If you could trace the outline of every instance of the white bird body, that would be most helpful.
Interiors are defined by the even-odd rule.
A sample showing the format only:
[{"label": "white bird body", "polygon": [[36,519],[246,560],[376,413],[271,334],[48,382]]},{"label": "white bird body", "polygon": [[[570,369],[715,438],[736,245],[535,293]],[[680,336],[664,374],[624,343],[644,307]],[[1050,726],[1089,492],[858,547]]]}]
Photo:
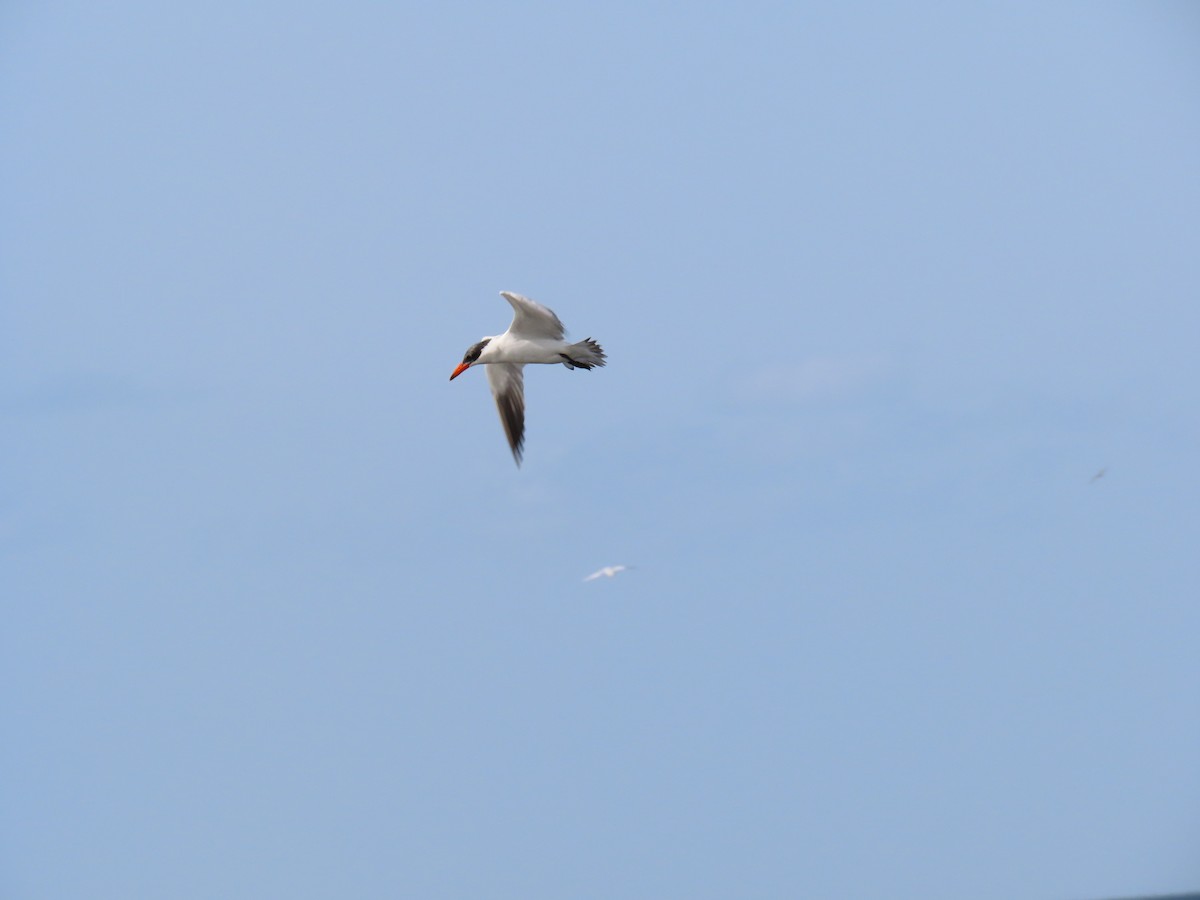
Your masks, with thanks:
[{"label": "white bird body", "polygon": [[476,363],[481,364],[552,364],[563,363],[562,355],[570,346],[566,340],[534,339],[516,336],[506,331],[503,335],[485,338],[488,342],[481,352]]},{"label": "white bird body", "polygon": [[606,566],[587,576],[583,579],[585,582],[595,580],[602,577],[613,578],[619,573],[634,567],[623,565],[616,565],[614,566]]},{"label": "white bird body", "polygon": [[565,329],[553,311],[525,297],[509,292],[500,292],[514,309],[514,317],[507,331],[500,335],[485,337],[468,349],[461,363],[450,376],[451,381],[472,365],[486,365],[489,384],[514,458],[520,466],[524,441],[524,413],[523,368],[526,364],[562,364],[569,369],[601,367],[605,365],[605,355],[601,346],[590,338],[572,344],[565,340]]}]

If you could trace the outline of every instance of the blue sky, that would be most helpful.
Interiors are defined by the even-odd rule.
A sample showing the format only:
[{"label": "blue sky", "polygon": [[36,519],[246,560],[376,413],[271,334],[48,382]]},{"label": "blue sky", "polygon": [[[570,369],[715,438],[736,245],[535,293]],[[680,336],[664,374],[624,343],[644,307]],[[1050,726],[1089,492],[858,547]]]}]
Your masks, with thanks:
[{"label": "blue sky", "polygon": [[[0,893],[18,897],[1096,897],[1196,889],[1200,832],[1200,553],[1200,361],[1200,14],[1188,3],[839,6],[756,4],[167,4],[7,3],[0,13],[0,172],[0,567],[3,577]],[[515,469],[480,372],[446,381],[467,346],[510,320],[500,289],[524,293],[555,309],[576,338],[597,337],[610,356],[603,371],[529,370],[526,464]],[[582,584],[583,575],[612,562],[638,566],[614,580]]]}]

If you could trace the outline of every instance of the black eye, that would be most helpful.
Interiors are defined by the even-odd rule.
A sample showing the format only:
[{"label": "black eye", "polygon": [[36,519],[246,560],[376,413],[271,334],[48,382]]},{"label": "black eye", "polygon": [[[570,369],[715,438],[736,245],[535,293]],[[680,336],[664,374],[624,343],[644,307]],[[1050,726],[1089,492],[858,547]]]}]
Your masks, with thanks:
[{"label": "black eye", "polygon": [[487,345],[488,341],[482,341],[469,348],[464,357],[463,362],[466,363],[473,363],[478,359],[484,347]]}]

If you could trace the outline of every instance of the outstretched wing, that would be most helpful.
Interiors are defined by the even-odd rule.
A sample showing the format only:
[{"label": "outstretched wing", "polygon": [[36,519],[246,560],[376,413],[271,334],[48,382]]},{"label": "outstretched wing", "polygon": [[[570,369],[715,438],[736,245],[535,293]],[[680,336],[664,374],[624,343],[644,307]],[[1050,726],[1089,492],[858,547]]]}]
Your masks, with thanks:
[{"label": "outstretched wing", "polygon": [[524,438],[524,427],[523,364],[509,363],[492,363],[485,366],[489,383],[508,442],[516,463],[520,465],[522,458]]},{"label": "outstretched wing", "polygon": [[514,309],[514,318],[507,332],[516,336],[560,340],[564,338],[565,331],[564,326],[553,311],[523,296],[502,290],[501,294]]}]

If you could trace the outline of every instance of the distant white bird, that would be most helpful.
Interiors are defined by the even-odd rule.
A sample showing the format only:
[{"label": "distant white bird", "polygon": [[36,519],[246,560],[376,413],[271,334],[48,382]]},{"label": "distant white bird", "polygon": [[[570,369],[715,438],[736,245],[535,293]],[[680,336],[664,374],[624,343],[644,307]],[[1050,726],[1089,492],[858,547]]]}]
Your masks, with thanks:
[{"label": "distant white bird", "polygon": [[618,565],[613,566],[606,566],[587,576],[582,580],[591,581],[603,577],[614,578],[618,573],[634,568],[632,566]]},{"label": "distant white bird", "polygon": [[564,340],[565,328],[553,311],[520,295],[504,291],[502,295],[514,309],[514,317],[507,331],[500,336],[486,337],[469,348],[451,376],[452,380],[473,365],[486,365],[489,384],[515,461],[520,465],[524,441],[524,420],[523,369],[526,364],[562,364],[569,369],[580,368],[587,370],[605,365],[605,354],[599,344],[589,338],[574,344]]}]

